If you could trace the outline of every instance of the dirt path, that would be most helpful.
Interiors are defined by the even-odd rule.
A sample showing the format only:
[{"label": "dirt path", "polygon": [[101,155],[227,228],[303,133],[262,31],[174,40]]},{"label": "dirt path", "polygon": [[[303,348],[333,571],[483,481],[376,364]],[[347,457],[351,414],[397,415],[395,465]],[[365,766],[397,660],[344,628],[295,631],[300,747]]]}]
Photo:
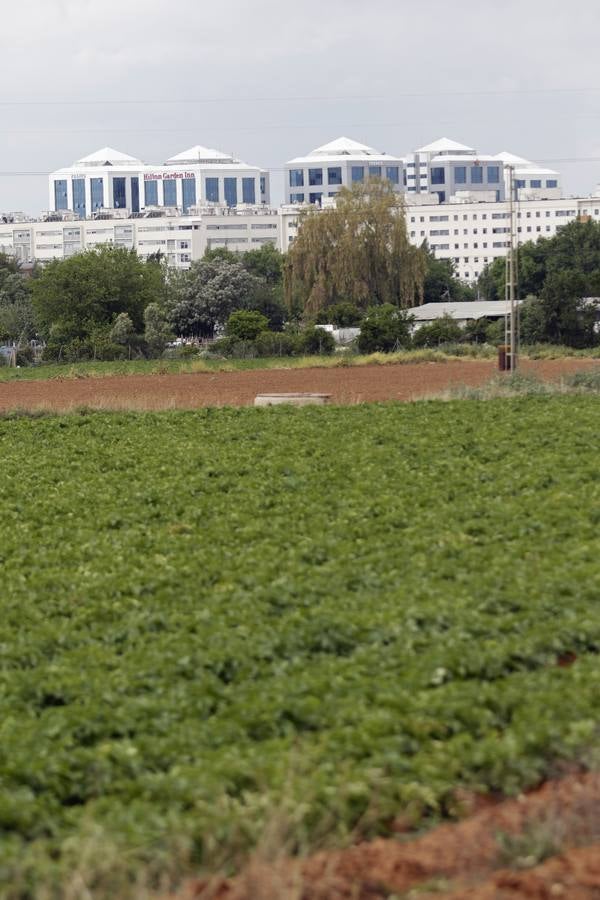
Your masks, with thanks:
[{"label": "dirt path", "polygon": [[[213,373],[162,375],[142,375],[78,378],[60,378],[44,381],[25,381],[0,383],[0,411],[15,409],[45,409],[61,411],[83,406],[104,409],[144,409],[193,408],[224,405],[251,405],[257,393],[310,391],[330,393],[334,403],[343,404],[389,400],[408,400],[439,392],[453,385],[463,384],[473,386],[485,383],[496,371],[494,362],[485,360],[354,367],[297,369],[270,369]],[[565,374],[600,366],[599,361],[570,359],[546,361],[524,361],[523,370],[542,378],[556,379]]]},{"label": "dirt path", "polygon": [[270,864],[255,862],[235,880],[217,879],[189,884],[178,900],[364,900],[383,900],[390,897],[432,900],[550,900],[557,897],[567,900],[599,900],[600,888],[600,774],[571,775],[561,781],[548,783],[539,790],[519,798],[486,805],[459,823],[441,826],[414,840],[377,840],[334,852],[322,852],[303,860],[281,860]]}]

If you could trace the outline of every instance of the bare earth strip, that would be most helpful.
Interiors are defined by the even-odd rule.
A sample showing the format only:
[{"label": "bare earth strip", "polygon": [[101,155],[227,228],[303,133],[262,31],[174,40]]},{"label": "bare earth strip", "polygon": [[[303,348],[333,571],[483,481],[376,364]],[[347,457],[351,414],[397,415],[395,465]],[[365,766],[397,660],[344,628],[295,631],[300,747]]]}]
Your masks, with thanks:
[{"label": "bare earth strip", "polygon": [[[59,378],[48,380],[0,383],[0,411],[19,409],[65,411],[77,408],[156,410],[176,408],[190,409],[208,406],[251,405],[259,392],[324,392],[330,394],[334,403],[343,404],[392,400],[405,401],[442,392],[454,385],[476,386],[488,381],[496,372],[495,363],[486,359],[453,362],[301,369],[271,369],[230,372],[164,375],[138,375],[82,378]],[[600,366],[598,360],[562,359],[523,362],[521,370],[543,379],[556,380],[563,375]]]}]

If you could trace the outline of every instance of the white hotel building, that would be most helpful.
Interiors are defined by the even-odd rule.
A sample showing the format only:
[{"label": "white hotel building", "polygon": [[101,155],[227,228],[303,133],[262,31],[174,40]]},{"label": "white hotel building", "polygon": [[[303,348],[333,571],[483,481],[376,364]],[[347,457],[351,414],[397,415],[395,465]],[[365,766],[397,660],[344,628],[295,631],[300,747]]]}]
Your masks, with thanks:
[{"label": "white hotel building", "polygon": [[176,209],[184,213],[199,204],[213,203],[228,206],[270,204],[269,173],[219,151],[197,145],[170,158],[161,166],[148,166],[140,160],[119,151],[106,147],[50,175],[49,209],[56,212],[71,211],[83,219],[103,209],[129,210],[133,215],[155,207]]},{"label": "white hotel building", "polygon": [[331,204],[341,187],[370,176],[387,177],[405,198],[408,235],[416,246],[426,240],[438,258],[452,259],[461,278],[473,283],[490,261],[505,256],[509,241],[508,166],[513,167],[518,237],[520,243],[554,235],[558,228],[579,217],[600,221],[600,193],[584,198],[563,198],[558,173],[508,153],[480,156],[473,149],[444,138],[418,150],[411,157],[393,157],[343,137],[286,164],[286,204],[277,209],[269,207],[269,173],[214,150],[197,146],[172,158],[162,166],[146,166],[134,157],[106,148],[50,176],[50,211],[34,221],[21,214],[0,214],[0,249],[24,261],[59,259],[105,244],[135,249],[143,258],[161,251],[170,265],[186,269],[208,249],[223,247],[240,253],[270,243],[285,252],[295,238],[301,213],[312,204]]}]

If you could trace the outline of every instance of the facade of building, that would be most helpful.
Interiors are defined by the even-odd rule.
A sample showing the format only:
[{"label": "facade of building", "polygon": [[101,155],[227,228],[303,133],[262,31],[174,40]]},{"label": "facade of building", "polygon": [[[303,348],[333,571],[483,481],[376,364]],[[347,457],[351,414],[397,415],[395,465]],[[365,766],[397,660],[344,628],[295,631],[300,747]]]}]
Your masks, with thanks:
[{"label": "facade of building", "polygon": [[159,207],[174,209],[184,214],[199,203],[231,206],[270,204],[269,173],[258,168],[250,166],[220,151],[197,145],[170,158],[163,165],[149,166],[134,157],[108,147],[87,156],[68,167],[58,170],[50,175],[49,194],[49,210],[54,212],[71,211],[83,220],[103,209],[126,210],[134,214]]},{"label": "facade of building", "polygon": [[287,203],[298,204],[306,203],[322,205],[324,198],[334,198],[342,187],[348,187],[369,177],[387,178],[399,192],[404,190],[404,164],[401,158],[392,156],[345,137],[341,137],[312,151],[308,155],[290,160],[285,167],[285,194]]},{"label": "facade of building", "polygon": [[279,247],[282,230],[280,213],[275,209],[256,207],[223,207],[209,206],[202,210],[196,209],[183,215],[170,209],[141,213],[131,218],[126,210],[99,213],[97,218],[81,220],[72,212],[50,214],[37,221],[16,217],[16,221],[0,223],[0,250],[15,256],[23,262],[61,259],[104,245],[134,249],[142,258],[161,253],[169,265],[181,269],[189,268],[193,260],[202,258],[206,250],[221,247],[237,252],[256,249],[267,242]]},{"label": "facade of building", "polygon": [[[44,261],[65,257],[105,244],[133,249],[143,258],[161,251],[169,265],[186,269],[208,249],[223,247],[240,253],[269,243],[286,252],[297,235],[302,209],[293,203],[278,208],[209,206],[190,208],[186,216],[167,208],[131,216],[125,211],[103,211],[96,218],[81,220],[73,212],[55,213],[34,222],[23,216],[3,216],[8,221],[0,222],[0,251],[14,255],[23,262]],[[407,197],[406,219],[409,237],[417,247],[425,241],[438,258],[453,260],[458,276],[468,282],[475,282],[487,263],[506,255],[509,244],[509,201],[491,202],[485,200],[440,204],[435,196]],[[518,243],[554,236],[560,227],[577,218],[589,218],[600,222],[600,194],[585,198],[521,200],[515,206]]]},{"label": "facade of building", "polygon": [[555,235],[558,228],[579,216],[600,220],[600,188],[594,197],[562,199],[559,173],[506,152],[484,157],[469,146],[444,138],[427,145],[405,158],[392,156],[342,137],[286,164],[285,171],[286,204],[276,209],[270,207],[269,173],[215,150],[197,145],[171,158],[162,166],[148,166],[136,158],[107,147],[50,176],[50,212],[34,221],[21,214],[0,214],[0,249],[26,262],[64,258],[105,243],[134,249],[143,257],[162,252],[170,266],[186,269],[208,249],[219,247],[241,252],[271,243],[285,253],[296,237],[303,207],[331,205],[342,187],[372,177],[387,178],[405,198],[408,234],[415,246],[426,242],[438,258],[452,259],[460,278],[474,283],[486,265],[506,253],[509,243],[509,187],[512,174],[519,243]]}]

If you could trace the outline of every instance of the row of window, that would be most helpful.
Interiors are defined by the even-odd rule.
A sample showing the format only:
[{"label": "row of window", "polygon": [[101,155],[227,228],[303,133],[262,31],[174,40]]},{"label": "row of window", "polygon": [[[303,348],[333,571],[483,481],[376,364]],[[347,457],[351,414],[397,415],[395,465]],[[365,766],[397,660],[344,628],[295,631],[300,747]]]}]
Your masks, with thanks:
[{"label": "row of window", "polygon": [[[72,179],[73,211],[82,218],[86,217],[85,179]],[[116,209],[127,209],[127,189],[125,177],[113,177],[112,182],[112,207]],[[90,191],[92,212],[102,209],[105,205],[103,178],[91,178],[90,183]],[[196,178],[183,178],[182,183],[182,205],[184,212],[197,203]],[[54,181],[55,210],[68,210],[68,192],[66,178]],[[232,177],[223,179],[224,191],[224,200],[227,206],[237,206],[238,202],[237,178]],[[163,206],[168,207],[177,207],[177,180],[164,180],[163,185]],[[242,203],[255,205],[256,201],[255,178],[245,177],[242,181]],[[146,206],[158,206],[158,181],[145,181],[144,186],[144,200]],[[220,202],[219,178],[205,178],[205,197],[208,202]],[[131,211],[135,213],[140,212],[140,192],[139,177],[131,177]],[[261,189],[264,193],[265,178],[261,178]]]},{"label": "row of window", "polygon": [[[325,184],[338,186],[343,184],[342,167],[328,167],[326,171],[328,181],[324,181],[325,174],[323,168],[309,168],[306,174],[304,169],[292,169],[289,173],[289,187],[294,188],[305,187],[305,182],[309,182],[307,186],[321,186]],[[373,165],[368,167],[362,166],[351,166],[351,180],[355,182],[364,180],[366,176],[376,178],[384,178],[397,185],[400,179],[400,166],[389,166]]]},{"label": "row of window", "polygon": [[[531,179],[529,182],[529,187],[533,189],[538,189],[542,188],[542,179]],[[558,183],[557,179],[548,179],[544,182],[547,189],[552,188],[558,188]],[[526,180],[522,179],[515,179],[515,185],[517,189],[524,189],[528,186]]]},{"label": "row of window", "polygon": [[[577,210],[554,210],[555,217],[573,217],[577,216]],[[447,215],[430,215],[427,220],[431,223],[436,222],[448,222],[451,218]],[[491,214],[491,220],[506,220],[510,218],[509,212],[496,212]],[[478,213],[462,214],[463,221],[478,221]],[[530,211],[523,212],[519,211],[516,214],[518,219],[524,218],[531,218],[534,214]],[[543,213],[546,218],[550,218],[553,214],[553,210],[547,210]],[[480,214],[481,220],[488,220],[488,214],[484,213]],[[536,218],[542,218],[542,214],[539,210],[534,212]],[[596,216],[600,216],[600,209],[594,209],[592,213]],[[459,215],[454,213],[453,218],[455,222],[459,221]],[[420,216],[419,221],[423,224],[426,220],[425,216]],[[416,217],[411,215],[410,222],[416,223]],[[587,214],[588,210],[582,210],[582,214]]]},{"label": "row of window", "polygon": [[[446,171],[444,167],[431,167],[431,185],[444,185],[446,182]],[[500,167],[496,165],[485,166],[486,176],[486,183],[495,185],[500,183]],[[471,184],[484,184],[484,167],[480,165],[476,165],[469,168]],[[454,177],[454,184],[467,184],[467,166],[454,166],[452,170]]]}]

